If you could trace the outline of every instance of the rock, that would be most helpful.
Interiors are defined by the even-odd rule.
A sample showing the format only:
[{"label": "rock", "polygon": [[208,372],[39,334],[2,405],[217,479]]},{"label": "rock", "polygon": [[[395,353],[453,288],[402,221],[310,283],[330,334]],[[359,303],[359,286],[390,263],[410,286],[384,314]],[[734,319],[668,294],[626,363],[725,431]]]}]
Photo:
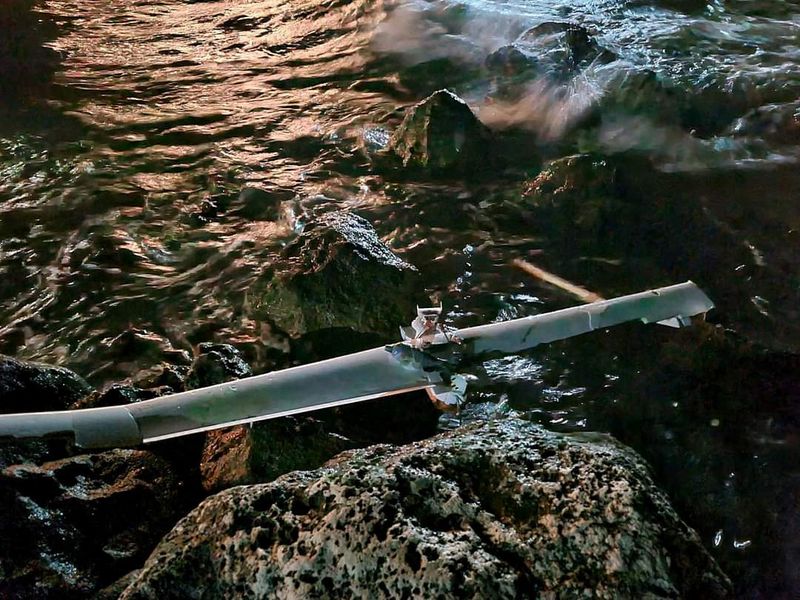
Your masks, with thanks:
[{"label": "rock", "polygon": [[300,235],[286,246],[282,255],[289,265],[282,271],[268,270],[262,278],[248,290],[247,309],[253,318],[269,321],[294,336],[321,329],[341,327],[360,332],[376,332],[395,337],[398,326],[409,321],[415,313],[415,300],[420,299],[420,284],[417,269],[396,255],[380,240],[372,226],[363,218],[350,213],[332,212],[310,221]]},{"label": "rock", "polygon": [[700,543],[698,536],[675,513],[663,492],[654,486],[644,462],[633,452],[601,434],[566,435],[552,433],[529,423],[509,420],[474,426],[404,448],[377,446],[344,454],[318,471],[289,474],[270,484],[236,487],[209,498],[187,516],[163,539],[121,599],[208,597],[269,598],[274,597],[577,597],[624,598],[729,597],[731,584]]},{"label": "rock", "polygon": [[595,76],[604,83],[603,95],[597,100],[597,106],[590,116],[607,120],[628,117],[647,118],[654,122],[679,126],[682,120],[681,107],[685,100],[686,94],[681,92],[654,72],[629,65],[621,66],[614,64],[595,69]]},{"label": "rock", "polygon": [[162,363],[150,369],[137,373],[131,378],[132,383],[139,388],[150,389],[169,388],[173,393],[185,390],[190,367],[186,365],[174,365],[167,363]]},{"label": "rock", "polygon": [[53,37],[52,24],[43,14],[36,10],[37,0],[5,0],[0,6],[0,31],[4,32],[0,40],[0,100],[17,100],[21,97],[35,97],[50,80],[60,59],[59,53],[43,45]]},{"label": "rock", "polygon": [[437,433],[439,420],[441,414],[424,391],[417,391],[340,407],[318,413],[317,416],[326,423],[329,431],[345,437],[361,447],[378,443],[404,444],[430,437]]},{"label": "rock", "polygon": [[326,431],[323,423],[313,418],[287,417],[255,423],[251,426],[242,426],[209,432],[207,436],[200,467],[203,488],[207,491],[216,491],[236,485],[271,481],[284,474],[296,470],[305,470],[317,468],[335,455],[357,445],[346,438]]},{"label": "rock", "polygon": [[498,156],[492,149],[492,135],[488,128],[481,123],[463,100],[448,90],[439,90],[407,111],[403,121],[391,137],[389,143],[389,152],[400,159],[403,167],[420,169],[431,174],[456,174],[472,176],[496,168],[499,164]]},{"label": "rock", "polygon": [[293,194],[290,190],[279,189],[267,190],[257,187],[247,186],[241,190],[235,205],[234,213],[249,220],[259,220],[278,221],[282,215],[282,202],[290,200]]},{"label": "rock", "polygon": [[[6,356],[0,355],[0,413],[10,413],[64,410],[93,390],[79,375],[67,369],[39,363],[22,361]],[[69,454],[67,442],[59,440],[27,440],[0,444],[0,468],[22,462],[42,462],[64,457]]]},{"label": "rock", "polygon": [[759,141],[768,142],[770,146],[774,144],[790,144],[795,145],[800,144],[800,101],[786,104],[767,105],[754,109],[736,121],[730,129],[729,134],[738,137],[754,138]]},{"label": "rock", "polygon": [[136,569],[118,579],[118,580],[107,586],[102,589],[93,596],[91,600],[117,600],[125,589],[133,582],[140,572],[140,570]]},{"label": "rock", "polygon": [[514,77],[532,74],[536,72],[539,65],[537,59],[532,55],[525,52],[515,45],[511,44],[497,49],[487,56],[485,64],[488,70],[499,75]]},{"label": "rock", "polygon": [[594,61],[607,62],[615,58],[613,54],[600,46],[586,28],[574,23],[558,22],[544,22],[528,30],[519,37],[515,43],[528,54],[535,56],[546,74],[555,80],[560,80],[573,74]]},{"label": "rock", "polygon": [[133,450],[115,450],[103,453],[77,456],[37,466],[26,464],[6,468],[0,475],[0,492],[4,509],[0,515],[0,596],[27,598],[82,598],[139,566],[163,534],[173,526],[184,507],[181,503],[181,483],[166,461],[149,452]]},{"label": "rock", "polygon": [[201,343],[198,349],[199,353],[193,362],[187,377],[186,386],[190,389],[205,387],[233,380],[251,376],[252,371],[238,350],[232,346],[227,344]]},{"label": "rock", "polygon": [[[519,202],[512,200],[495,212],[507,228],[524,227],[525,234],[540,236],[546,256],[542,266],[572,280],[582,281],[589,289],[632,290],[618,287],[620,281],[642,281],[644,286],[666,285],[690,279],[699,284],[714,301],[720,322],[767,348],[797,351],[797,322],[800,288],[794,284],[792,265],[797,261],[785,253],[784,220],[773,230],[774,241],[748,224],[761,218],[761,203],[756,209],[739,207],[761,187],[744,188],[749,176],[732,178],[727,170],[718,175],[706,171],[696,176],[659,171],[645,158],[630,153],[611,156],[577,155],[552,161],[527,185]],[[724,188],[728,198],[737,198],[737,202],[718,202],[717,207],[707,200]],[[581,257],[597,257],[617,264],[611,269]],[[772,173],[760,180],[768,186]]]},{"label": "rock", "polygon": [[605,250],[618,239],[617,234],[608,228],[620,222],[622,215],[627,215],[628,209],[619,197],[617,168],[614,163],[604,158],[587,155],[575,155],[549,162],[542,170],[524,189],[525,208],[522,216],[524,221],[547,233],[559,255],[570,256],[589,251],[596,252]]},{"label": "rock", "polygon": [[155,375],[163,369],[162,363],[187,366],[193,361],[186,350],[174,348],[168,339],[156,333],[147,330],[131,327],[114,337],[106,340],[91,352],[90,360],[93,365],[101,365],[92,372],[90,379],[116,380],[132,376],[141,379],[146,378],[145,370],[152,369],[151,375]]},{"label": "rock", "polygon": [[0,355],[0,413],[8,413],[63,410],[93,390],[88,383],[75,373],[67,369],[39,363],[22,361],[6,356]]},{"label": "rock", "polygon": [[166,386],[159,388],[142,389],[129,384],[114,383],[101,391],[95,391],[72,405],[70,409],[77,409],[96,408],[130,404],[155,398],[172,392],[171,388]]}]

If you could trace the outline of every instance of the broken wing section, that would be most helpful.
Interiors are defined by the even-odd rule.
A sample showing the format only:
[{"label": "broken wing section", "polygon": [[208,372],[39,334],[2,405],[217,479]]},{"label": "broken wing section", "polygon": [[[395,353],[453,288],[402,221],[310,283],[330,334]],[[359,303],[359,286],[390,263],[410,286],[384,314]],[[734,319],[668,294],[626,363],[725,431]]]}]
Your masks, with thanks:
[{"label": "broken wing section", "polygon": [[413,362],[398,360],[382,347],[358,353],[222,384],[162,397],[132,405],[69,411],[0,415],[0,439],[64,437],[70,439],[83,448],[130,446],[217,428],[305,412],[429,387],[440,382],[439,374],[427,372]]},{"label": "broken wing section", "polygon": [[692,282],[683,283],[543,314],[502,322],[462,329],[456,332],[473,354],[494,353],[512,354],[542,344],[575,336],[627,322],[639,320],[645,323],[685,324],[693,317],[708,312],[714,305],[704,292]]}]

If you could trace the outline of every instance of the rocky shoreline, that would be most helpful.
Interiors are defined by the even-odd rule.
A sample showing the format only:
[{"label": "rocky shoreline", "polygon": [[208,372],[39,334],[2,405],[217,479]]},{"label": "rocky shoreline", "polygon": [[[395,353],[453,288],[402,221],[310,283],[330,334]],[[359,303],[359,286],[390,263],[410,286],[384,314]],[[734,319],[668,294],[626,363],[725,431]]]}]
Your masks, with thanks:
[{"label": "rocky shoreline", "polygon": [[[0,595],[22,598],[274,597],[572,597],[587,594],[611,598],[729,597],[732,584],[654,482],[643,459],[608,436],[556,434],[510,415],[439,435],[439,415],[423,393],[409,395],[158,443],[145,448],[84,454],[53,439],[8,445],[0,449],[0,489],[5,507],[0,519]],[[349,212],[310,215],[274,265],[268,265],[247,294],[244,311],[261,328],[261,338],[237,344],[201,343],[189,351],[152,332],[131,328],[97,351],[94,378],[125,380],[96,390],[72,371],[0,356],[0,409],[3,413],[111,406],[237,379],[259,372],[364,349],[390,339],[419,299],[419,271],[383,243],[367,220]],[[604,248],[611,255],[643,240],[618,235],[620,227],[664,241],[640,259],[651,262],[655,280],[678,265],[717,283],[722,302],[737,289],[703,271],[704,263],[677,241],[676,228],[690,223],[711,250],[731,244],[731,238],[695,205],[659,202],[642,208],[641,179],[659,176],[638,158],[621,156],[610,159],[584,154],[554,160],[491,212],[497,222],[548,232],[552,255],[565,260],[587,248]],[[481,176],[481,167],[492,167],[481,153],[492,144],[502,144],[454,94],[442,90],[412,108],[386,145],[370,154],[377,168],[437,176]],[[653,371],[636,380],[644,402],[652,384],[669,368],[701,381],[715,370],[722,388],[687,396],[687,402],[703,402],[723,392],[750,405],[760,400],[757,387],[745,401],[733,386],[727,360],[766,373],[780,353],[759,349],[714,326],[706,325],[664,344]],[[598,354],[621,355],[625,334],[599,341]],[[796,354],[782,353],[783,359],[795,365]],[[516,64],[515,54],[495,57]]]},{"label": "rocky shoreline", "polygon": [[[557,434],[512,417],[480,423],[435,436],[437,414],[424,396],[405,396],[304,418],[291,418],[219,431],[137,449],[82,454],[51,441],[6,447],[0,485],[3,497],[0,594],[22,598],[113,598],[313,597],[566,597],[591,592],[600,597],[729,597],[732,586],[692,530],[678,517],[639,456],[605,434]],[[81,381],[64,370],[2,358],[0,384],[6,395],[12,385],[22,385],[47,408],[54,380],[63,385],[64,396]],[[206,384],[244,374],[232,348],[206,348],[188,371],[195,374],[202,364],[216,376],[198,381]],[[386,429],[366,436],[357,421],[382,421]],[[396,442],[424,440],[410,445],[370,444],[391,439]],[[92,391],[88,397],[108,398]]]}]

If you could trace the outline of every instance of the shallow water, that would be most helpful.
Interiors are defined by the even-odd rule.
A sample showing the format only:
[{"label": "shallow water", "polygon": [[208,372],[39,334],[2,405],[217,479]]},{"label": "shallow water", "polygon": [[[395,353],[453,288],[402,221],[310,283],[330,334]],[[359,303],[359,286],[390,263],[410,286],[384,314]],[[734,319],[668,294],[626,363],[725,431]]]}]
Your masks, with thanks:
[{"label": "shallow water", "polygon": [[[800,2],[492,1],[219,2],[99,0],[91,2],[49,0],[42,7],[45,43],[61,57],[51,81],[45,71],[22,74],[0,108],[0,352],[70,366],[99,386],[151,365],[149,356],[121,356],[115,338],[131,328],[153,331],[187,352],[202,340],[232,341],[244,347],[270,342],[244,308],[247,290],[311,214],[341,208],[361,213],[395,251],[421,268],[428,294],[445,302],[450,324],[460,326],[542,312],[571,302],[508,266],[513,257],[531,257],[609,296],[693,277],[719,304],[716,321],[773,350],[797,351],[800,330],[798,256],[800,237],[800,137],[793,116],[800,96]],[[477,370],[472,399],[477,419],[510,409],[553,428],[609,430],[644,454],[686,518],[730,573],[742,597],[774,597],[800,591],[798,532],[800,410],[793,405],[799,391],[767,380],[763,385],[784,395],[770,403],[728,401],[729,387],[682,380],[667,365],[672,333],[635,326],[554,345],[523,356],[494,361]],[[541,254],[546,240],[498,216],[505,197],[546,158],[569,154],[580,147],[602,153],[637,152],[654,160],[662,173],[653,191],[678,202],[699,204],[713,225],[732,240],[729,252],[704,252],[703,228],[686,226],[685,253],[651,264],[634,244],[609,256],[606,249],[570,258]],[[467,182],[384,177],[371,167],[370,155],[402,117],[401,110],[443,86],[460,93],[483,120],[526,141],[511,168],[489,181]],[[592,63],[556,85],[535,80],[513,87],[484,65],[489,54],[545,21],[568,21],[584,25],[616,59]],[[665,89],[616,103],[608,100],[645,69],[653,72]],[[270,206],[238,194],[248,184],[269,191]],[[598,105],[604,107],[589,129],[583,122]],[[759,106],[773,119],[745,116]]]}]

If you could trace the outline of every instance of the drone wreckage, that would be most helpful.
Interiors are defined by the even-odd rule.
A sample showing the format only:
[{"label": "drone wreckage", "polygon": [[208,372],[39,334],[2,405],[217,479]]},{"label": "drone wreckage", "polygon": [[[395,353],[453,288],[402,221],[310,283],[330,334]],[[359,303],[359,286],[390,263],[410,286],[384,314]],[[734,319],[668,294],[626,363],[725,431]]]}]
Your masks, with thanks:
[{"label": "drone wreckage", "polygon": [[466,392],[466,379],[457,373],[458,367],[467,361],[520,352],[540,345],[635,320],[678,327],[691,324],[691,317],[703,315],[714,306],[705,293],[690,281],[684,283],[532,316],[450,331],[440,323],[441,308],[421,308],[410,327],[401,327],[402,342],[331,359],[199,389],[169,395],[131,405],[62,411],[0,415],[0,440],[35,438],[67,438],[81,448],[126,447],[223,427],[242,424],[418,390],[426,390],[433,399],[446,404],[460,404]]}]

